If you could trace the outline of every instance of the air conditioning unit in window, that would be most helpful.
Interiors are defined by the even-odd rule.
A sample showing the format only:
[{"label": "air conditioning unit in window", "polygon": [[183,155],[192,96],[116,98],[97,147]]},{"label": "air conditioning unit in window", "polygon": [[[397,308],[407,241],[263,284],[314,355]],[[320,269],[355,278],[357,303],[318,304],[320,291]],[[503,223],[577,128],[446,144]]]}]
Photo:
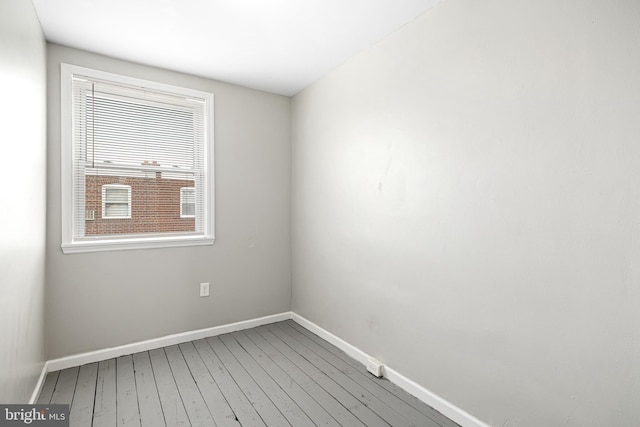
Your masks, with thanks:
[{"label": "air conditioning unit in window", "polygon": [[87,221],[91,221],[95,220],[95,210],[86,210],[85,213],[85,220]]}]

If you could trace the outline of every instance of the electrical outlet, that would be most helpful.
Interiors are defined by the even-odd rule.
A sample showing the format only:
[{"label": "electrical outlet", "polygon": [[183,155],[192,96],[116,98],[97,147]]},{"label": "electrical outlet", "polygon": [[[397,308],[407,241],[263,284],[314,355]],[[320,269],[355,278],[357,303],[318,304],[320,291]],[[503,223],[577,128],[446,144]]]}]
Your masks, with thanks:
[{"label": "electrical outlet", "polygon": [[208,283],[200,283],[200,297],[208,297],[210,293],[210,284]]}]

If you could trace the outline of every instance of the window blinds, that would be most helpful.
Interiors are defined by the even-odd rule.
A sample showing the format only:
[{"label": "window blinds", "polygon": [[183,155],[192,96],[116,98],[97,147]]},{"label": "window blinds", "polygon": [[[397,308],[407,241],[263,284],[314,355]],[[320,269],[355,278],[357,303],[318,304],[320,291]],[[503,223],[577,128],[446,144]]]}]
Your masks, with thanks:
[{"label": "window blinds", "polygon": [[[204,234],[206,209],[205,112],[205,100],[107,81],[74,74],[72,80],[73,198],[74,210],[73,233],[76,240],[87,239],[122,238],[156,235],[189,234]],[[193,216],[181,216],[184,188],[192,188],[193,197],[189,201]],[[125,188],[130,186],[129,207],[124,203],[124,193],[106,189]],[[119,215],[105,215],[105,205],[107,212],[118,210]],[[121,213],[124,208],[130,210],[129,218]]]}]

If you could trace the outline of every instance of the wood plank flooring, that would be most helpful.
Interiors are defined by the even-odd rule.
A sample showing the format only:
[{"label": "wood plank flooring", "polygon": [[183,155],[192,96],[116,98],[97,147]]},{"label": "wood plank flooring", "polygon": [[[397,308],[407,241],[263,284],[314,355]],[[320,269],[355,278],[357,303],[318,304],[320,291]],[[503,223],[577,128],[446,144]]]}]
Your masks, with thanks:
[{"label": "wood plank flooring", "polygon": [[70,427],[179,427],[241,426],[245,427],[318,426],[371,427],[379,426],[454,427],[458,425],[388,381],[370,375],[365,367],[328,342],[290,320],[233,333],[120,357],[105,361],[49,373],[38,400],[42,404],[54,403],[71,405]]}]

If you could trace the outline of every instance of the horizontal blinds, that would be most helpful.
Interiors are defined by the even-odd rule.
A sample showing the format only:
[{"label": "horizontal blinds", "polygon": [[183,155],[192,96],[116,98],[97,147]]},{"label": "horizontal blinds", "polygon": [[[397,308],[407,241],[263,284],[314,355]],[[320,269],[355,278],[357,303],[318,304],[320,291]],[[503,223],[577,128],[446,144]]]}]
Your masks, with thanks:
[{"label": "horizontal blinds", "polygon": [[[73,142],[75,225],[74,238],[135,237],[152,234],[204,234],[205,202],[205,104],[203,100],[141,88],[112,83],[75,75],[72,84],[73,122]],[[183,206],[185,187],[194,196],[187,207]],[[188,218],[181,212],[185,209],[193,213]]]},{"label": "horizontal blinds", "polygon": [[181,216],[187,217],[191,216],[195,216],[196,198],[194,188],[187,188],[181,188]]}]

